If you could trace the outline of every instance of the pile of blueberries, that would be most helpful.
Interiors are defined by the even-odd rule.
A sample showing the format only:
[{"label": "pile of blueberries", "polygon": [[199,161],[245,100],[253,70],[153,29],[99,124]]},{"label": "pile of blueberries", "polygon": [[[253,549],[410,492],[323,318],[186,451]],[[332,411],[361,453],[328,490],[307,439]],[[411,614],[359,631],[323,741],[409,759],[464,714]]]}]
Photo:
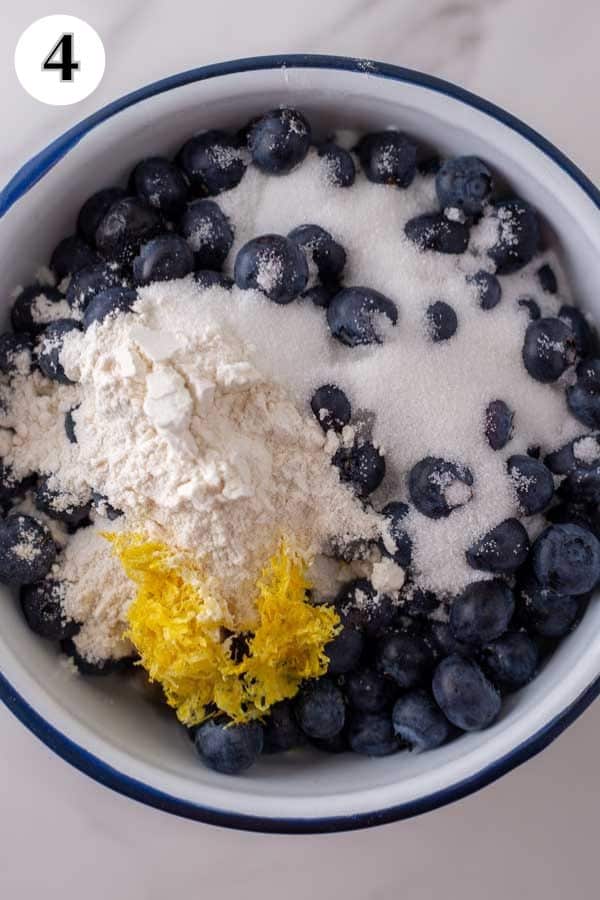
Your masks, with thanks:
[{"label": "pile of blueberries", "polygon": [[[234,774],[249,768],[261,752],[275,753],[308,743],[323,750],[382,756],[406,747],[418,751],[437,747],[459,733],[488,727],[500,713],[502,696],[525,685],[535,674],[543,658],[577,624],[600,577],[600,432],[600,354],[594,332],[578,308],[563,305],[556,317],[543,317],[534,296],[518,300],[528,318],[522,361],[532,379],[553,384],[573,365],[576,377],[566,389],[566,405],[587,430],[572,443],[543,457],[541,447],[507,459],[507,477],[513,477],[523,515],[544,514],[548,526],[532,545],[519,518],[504,520],[466,552],[469,566],[488,575],[454,598],[440,598],[411,584],[412,543],[402,523],[411,508],[406,502],[390,502],[382,511],[393,543],[380,541],[379,550],[407,570],[409,590],[400,607],[362,578],[348,583],[334,601],[344,628],[326,649],[331,663],[326,676],[306,684],[296,698],[276,705],[265,721],[236,726],[216,717],[189,732],[203,761],[220,772]],[[239,184],[249,164],[274,177],[291,172],[314,147],[335,186],[350,190],[359,166],[368,180],[402,191],[420,174],[435,178],[438,207],[408,221],[404,236],[425,253],[462,254],[468,247],[471,227],[486,213],[503,225],[489,254],[496,274],[482,270],[468,278],[477,289],[483,311],[502,303],[502,278],[532,261],[542,244],[536,212],[519,197],[495,198],[492,174],[483,162],[472,155],[444,161],[426,154],[409,136],[391,130],[364,135],[351,153],[331,140],[316,141],[303,114],[283,107],[251,120],[239,133],[210,130],[188,139],[174,159],[146,158],[133,168],[127,187],[108,186],[86,200],[78,215],[76,233],[63,239],[51,255],[50,268],[65,291],[37,283],[22,289],[11,309],[12,332],[0,335],[0,372],[10,381],[26,358],[49,379],[69,384],[59,358],[63,335],[132,308],[138,286],[192,275],[201,287],[233,285],[223,268],[234,241],[234,227],[213,198]],[[344,285],[345,249],[317,223],[306,223],[286,235],[261,235],[241,247],[232,267],[237,287],[259,290],[281,305],[303,298],[323,308],[332,337],[349,347],[382,342],[381,317],[397,324],[395,302],[369,287]],[[30,490],[37,507],[72,530],[88,525],[92,511],[114,518],[120,513],[94,492],[86,505],[67,507],[44,476],[16,479],[8,466],[0,464],[0,499],[5,515],[0,525],[0,580],[21,587],[21,604],[28,624],[37,634],[60,642],[83,672],[102,675],[116,667],[109,661],[95,665],[79,656],[73,642],[79,623],[63,621],[60,606],[62,586],[47,576],[58,552],[49,530],[34,518],[10,510]],[[427,457],[415,465],[406,479],[410,503],[423,515],[439,520],[469,501],[476,487],[472,471],[455,460]],[[385,458],[361,432],[352,446],[341,445],[332,462],[365,504],[385,476]],[[322,429],[341,431],[352,419],[351,403],[338,385],[322,385],[310,402]],[[500,397],[485,409],[486,436],[492,452],[506,448],[514,432],[513,412]],[[453,307],[439,300],[426,311],[428,335],[433,342],[452,340],[459,323]],[[48,306],[66,299],[74,317],[42,323],[38,314],[40,299]],[[547,263],[538,269],[539,289],[555,295],[558,281]],[[336,549],[345,560],[359,557],[372,549],[361,543]],[[78,442],[73,415],[67,412],[64,425],[69,441]],[[318,274],[318,284],[308,284],[309,261]],[[30,553],[17,552],[25,541]]]}]

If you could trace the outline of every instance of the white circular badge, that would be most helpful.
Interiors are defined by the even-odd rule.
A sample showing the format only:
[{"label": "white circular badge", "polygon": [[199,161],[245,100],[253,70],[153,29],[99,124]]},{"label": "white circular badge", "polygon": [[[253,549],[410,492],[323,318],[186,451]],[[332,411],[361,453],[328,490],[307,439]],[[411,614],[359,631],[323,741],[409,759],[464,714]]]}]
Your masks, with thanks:
[{"label": "white circular badge", "polygon": [[102,41],[96,31],[86,22],[76,17],[67,15],[51,15],[35,21],[23,32],[17,44],[14,58],[16,74],[21,84],[30,95],[43,103],[51,105],[69,105],[79,102],[91,94],[101,81],[105,67],[105,53]]}]

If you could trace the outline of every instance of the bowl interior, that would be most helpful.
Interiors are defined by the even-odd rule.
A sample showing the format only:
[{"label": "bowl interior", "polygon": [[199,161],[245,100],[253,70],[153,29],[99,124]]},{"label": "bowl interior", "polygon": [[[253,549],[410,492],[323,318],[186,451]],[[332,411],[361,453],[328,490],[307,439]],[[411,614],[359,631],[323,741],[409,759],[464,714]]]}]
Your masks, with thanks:
[{"label": "bowl interior", "polygon": [[[280,104],[298,105],[323,132],[339,127],[364,130],[395,125],[445,153],[477,153],[544,214],[551,240],[557,240],[576,295],[583,306],[600,314],[597,286],[600,281],[600,215],[594,202],[568,174],[533,143],[492,116],[435,89],[366,73],[294,67],[231,74],[176,88],[120,112],[91,131],[9,211],[4,220],[0,254],[0,283],[4,297],[2,315],[6,321],[10,292],[16,284],[28,283],[60,237],[72,232],[78,207],[93,190],[124,180],[138,158],[159,153],[173,154],[188,135],[208,127],[238,127],[254,114]],[[463,737],[446,747],[420,756],[405,753],[377,761],[348,755],[333,757],[303,751],[265,759],[245,777],[231,780],[208,771],[198,763],[186,735],[169,712],[150,703],[136,680],[84,679],[58,664],[56,651],[28,631],[8,590],[0,605],[0,667],[7,680],[37,712],[63,734],[113,768],[155,790],[203,807],[268,819],[316,819],[372,813],[421,799],[470,778],[503,758],[558,716],[593,682],[600,672],[600,607],[593,602],[580,626],[562,645],[537,679],[506,704],[501,719],[488,731]]]}]

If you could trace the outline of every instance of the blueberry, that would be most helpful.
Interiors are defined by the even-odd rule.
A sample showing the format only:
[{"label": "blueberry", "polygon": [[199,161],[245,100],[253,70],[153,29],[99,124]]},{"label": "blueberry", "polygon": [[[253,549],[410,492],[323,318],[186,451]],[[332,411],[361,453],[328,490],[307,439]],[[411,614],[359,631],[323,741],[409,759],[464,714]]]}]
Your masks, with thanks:
[{"label": "blueberry", "polygon": [[323,160],[326,172],[327,181],[337,187],[346,187],[350,186],[354,183],[356,171],[354,161],[350,152],[331,141],[329,141],[318,146],[318,154]]},{"label": "blueberry", "polygon": [[96,247],[104,258],[122,264],[129,264],[137,254],[142,244],[159,235],[163,229],[162,219],[158,213],[137,197],[126,197],[113,203],[100,221],[96,230]]},{"label": "blueberry", "polygon": [[295,699],[294,705],[296,717],[299,725],[302,730],[308,737],[320,739],[332,738],[343,729],[345,721],[345,707],[343,695],[333,682],[326,678],[322,678],[307,685],[302,689]]},{"label": "blueberry", "polygon": [[336,284],[340,278],[346,262],[346,253],[343,247],[324,229],[317,225],[311,224],[305,224],[294,228],[288,235],[289,239],[298,245],[306,257],[310,272],[311,268],[315,268],[322,283],[327,284]]},{"label": "blueberry", "polygon": [[47,575],[56,557],[56,546],[49,530],[41,523],[31,516],[15,513],[0,523],[0,581],[11,584],[29,584],[40,580]]},{"label": "blueberry", "polygon": [[323,431],[334,430],[339,433],[351,420],[351,405],[345,393],[337,385],[327,384],[316,389],[311,399],[311,408]]},{"label": "blueberry", "polygon": [[296,110],[288,108],[280,108],[269,111],[259,118],[250,129],[248,137],[248,145],[254,164],[262,171],[268,174],[281,175],[289,172],[305,159],[311,143],[311,128],[304,116]]},{"label": "blueberry", "polygon": [[24,288],[18,295],[14,301],[11,310],[11,322],[14,332],[19,333],[39,334],[52,318],[52,305],[60,302],[63,298],[62,294],[55,288],[37,284],[33,284]]},{"label": "blueberry", "polygon": [[205,290],[214,287],[219,287],[227,290],[231,290],[234,283],[232,279],[220,272],[206,269],[207,270],[199,270],[194,273],[194,280],[200,289]]},{"label": "blueberry", "polygon": [[513,434],[514,413],[503,400],[493,400],[488,405],[485,412],[485,435],[492,450],[497,451],[504,448],[511,439]]},{"label": "blueberry", "polygon": [[571,330],[575,338],[575,343],[578,354],[582,357],[588,357],[597,351],[598,347],[597,336],[592,326],[582,311],[576,307],[571,305],[563,305],[559,311],[559,318],[565,322]]},{"label": "blueberry", "polygon": [[557,638],[562,637],[571,631],[576,621],[580,611],[580,600],[576,597],[559,593],[550,588],[541,586],[534,577],[529,576],[520,587],[519,597],[520,601],[520,616],[527,628],[531,631],[546,638]]},{"label": "blueberry", "polygon": [[74,526],[78,525],[88,518],[91,508],[91,503],[87,502],[82,504],[75,501],[67,495],[50,486],[49,479],[44,477],[40,479],[34,495],[34,500],[36,507],[50,517]]},{"label": "blueberry", "polygon": [[417,167],[418,172],[423,176],[437,175],[444,161],[436,154],[425,157],[418,162]]},{"label": "blueberry", "polygon": [[514,613],[515,601],[513,593],[506,583],[499,579],[472,582],[455,599],[451,608],[449,621],[451,633],[457,641],[470,646],[482,646],[499,637],[506,631]]},{"label": "blueberry", "polygon": [[[0,459],[0,502],[10,501],[18,497],[26,491],[30,486],[31,478],[20,479],[16,477],[11,466],[5,464]],[[33,479],[35,482],[35,475]]]},{"label": "blueberry", "polygon": [[416,173],[417,146],[408,136],[400,132],[389,130],[367,134],[362,137],[355,149],[366,176],[370,181],[381,184],[394,185],[401,188],[407,188],[413,180]]},{"label": "blueberry", "polygon": [[[576,467],[577,463],[574,451],[575,439],[558,449],[547,454],[544,460],[545,465],[550,471],[556,475],[566,475]],[[599,457],[600,455],[600,447],[599,449]]]},{"label": "blueberry", "polygon": [[20,592],[20,599],[21,607],[28,625],[33,632],[45,638],[58,641],[73,637],[79,629],[80,624],[66,617],[63,611],[62,602],[64,595],[64,584],[55,580],[47,578],[36,583],[24,585]]},{"label": "blueberry", "polygon": [[59,319],[52,323],[46,328],[38,345],[37,358],[40,369],[46,377],[62,384],[72,384],[73,382],[66,375],[60,357],[65,336],[74,331],[81,331],[81,326],[78,321],[71,319]]},{"label": "blueberry", "polygon": [[377,636],[391,626],[396,616],[396,609],[390,597],[377,593],[370,581],[361,578],[353,580],[342,587],[335,600],[335,606],[345,626],[364,631],[368,637]]},{"label": "blueberry", "polygon": [[382,342],[381,324],[384,318],[393,325],[397,323],[398,314],[396,306],[391,300],[377,291],[364,287],[348,287],[341,290],[333,297],[327,309],[327,319],[332,335],[346,345],[351,347]]},{"label": "blueberry", "polygon": [[394,731],[398,738],[414,752],[420,752],[433,749],[443,744],[448,738],[450,734],[450,728],[446,718],[431,696],[425,690],[414,690],[399,698],[395,703],[392,714],[392,723]]},{"label": "blueberry", "polygon": [[415,465],[410,472],[408,482],[411,499],[418,511],[429,518],[437,519],[449,516],[452,511],[468,502],[472,495],[473,475],[467,467],[435,457],[426,457]]},{"label": "blueberry", "polygon": [[475,662],[457,655],[452,655],[441,661],[434,674],[432,685],[435,700],[449,721],[463,731],[474,731],[486,728],[494,721],[500,712],[501,704],[500,695]]},{"label": "blueberry", "polygon": [[302,736],[294,715],[292,703],[284,700],[273,705],[263,723],[263,753],[270,754],[284,752],[294,748],[302,743]]},{"label": "blueberry", "polygon": [[527,311],[530,321],[538,321],[541,317],[541,310],[539,305],[535,299],[531,297],[526,296],[518,299],[517,303],[519,307]]},{"label": "blueberry", "polygon": [[426,315],[426,328],[428,335],[433,342],[442,342],[451,338],[456,332],[458,325],[457,315],[452,307],[443,301],[436,301],[427,308]]},{"label": "blueberry", "polygon": [[498,229],[498,239],[494,246],[487,252],[496,265],[496,272],[500,275],[510,274],[517,271],[530,262],[538,249],[540,240],[540,229],[537,214],[529,204],[522,200],[514,198],[500,201],[495,205],[495,213]]},{"label": "blueberry", "polygon": [[97,294],[89,304],[84,314],[83,324],[85,329],[89,328],[94,322],[100,323],[109,316],[113,316],[121,312],[125,313],[131,310],[137,299],[137,294],[135,290],[119,287],[114,287]]},{"label": "blueberry", "polygon": [[354,628],[346,626],[332,641],[325,645],[324,651],[329,660],[328,673],[334,675],[345,674],[354,670],[359,663],[364,649],[364,638],[362,633]]},{"label": "blueberry", "polygon": [[381,757],[389,755],[399,750],[399,743],[394,733],[390,716],[383,713],[355,713],[351,718],[348,729],[348,740],[351,750],[356,753],[374,757]]},{"label": "blueberry", "polygon": [[262,292],[273,301],[283,305],[289,303],[302,293],[308,280],[308,268],[306,260],[300,248],[288,238],[274,234],[267,234],[249,241],[239,251],[235,261],[234,274],[236,285],[242,289],[254,289]]},{"label": "blueberry", "polygon": [[500,302],[502,295],[502,289],[499,279],[491,273],[484,270],[481,270],[473,275],[467,277],[467,282],[475,285],[479,293],[479,300],[481,308],[485,310],[493,309]]},{"label": "blueberry", "polygon": [[385,459],[381,452],[370,442],[366,441],[361,443],[355,443],[350,447],[339,447],[332,459],[332,463],[338,468],[340,480],[350,485],[359,497],[365,498],[379,487],[385,475]]},{"label": "blueberry", "polygon": [[117,264],[102,262],[93,266],[87,267],[72,276],[66,294],[66,299],[75,312],[84,312],[93,297],[101,292],[114,287],[126,287],[128,282],[126,277]]},{"label": "blueberry", "polygon": [[380,511],[386,520],[386,537],[382,537],[380,544],[381,553],[392,558],[398,565],[405,568],[410,565],[412,557],[412,541],[402,524],[410,510],[407,504],[397,501],[391,501]]},{"label": "blueberry", "polygon": [[405,690],[422,685],[426,681],[434,663],[434,653],[429,643],[421,635],[405,632],[392,632],[380,638],[375,649],[375,663],[377,671],[394,681],[401,689]]},{"label": "blueberry", "polygon": [[326,285],[318,284],[302,293],[302,297],[312,301],[315,306],[325,309],[328,308],[333,298],[341,289],[340,284]]},{"label": "blueberry", "polygon": [[133,657],[123,657],[116,659],[111,658],[103,659],[89,659],[85,657],[79,652],[73,638],[68,638],[65,640],[61,641],[61,649],[64,654],[71,659],[80,673],[87,676],[98,677],[106,676],[117,672],[121,672],[129,669],[133,661]]},{"label": "blueberry", "polygon": [[382,711],[389,703],[391,698],[390,682],[381,674],[371,669],[364,669],[352,672],[346,677],[345,690],[346,696],[353,711],[364,713],[374,713]]},{"label": "blueberry", "polygon": [[254,721],[237,725],[221,720],[210,719],[200,725],[195,732],[194,740],[196,749],[201,759],[207,767],[222,774],[237,775],[247,770],[255,763],[263,748],[263,730],[260,724]]},{"label": "blueberry", "polygon": [[522,355],[525,367],[532,378],[543,383],[550,383],[555,381],[575,362],[577,354],[574,335],[570,328],[558,318],[548,317],[533,321],[529,324],[526,332]]},{"label": "blueberry", "polygon": [[527,684],[533,677],[537,668],[539,655],[536,644],[524,631],[508,633],[490,643],[482,650],[482,664],[494,683],[511,690],[515,690]]},{"label": "blueberry", "polygon": [[347,738],[345,732],[342,731],[330,738],[324,739],[311,739],[311,744],[320,751],[332,754],[338,754],[348,752],[349,748]]},{"label": "blueberry", "polygon": [[559,493],[572,503],[579,504],[588,504],[592,506],[600,506],[600,463],[592,466],[584,465],[578,465],[570,472],[560,486]]},{"label": "blueberry", "polygon": [[443,657],[455,654],[467,656],[472,652],[472,648],[454,638],[448,622],[440,621],[433,621],[430,623],[431,633],[431,637],[435,651],[438,657]]},{"label": "blueberry", "polygon": [[77,221],[77,231],[88,244],[94,245],[96,232],[101,220],[115,202],[127,196],[127,192],[120,187],[109,187],[100,190],[89,197],[80,209]]},{"label": "blueberry", "polygon": [[17,374],[26,375],[30,374],[33,364],[34,341],[31,335],[25,332],[19,333],[6,332],[0,335],[0,373],[7,375],[13,375]]},{"label": "blueberry", "polygon": [[575,524],[560,524],[550,526],[544,530],[534,543],[532,556],[534,572],[539,583],[543,586],[564,595],[581,595],[593,590],[600,579],[600,541],[589,531]]},{"label": "blueberry", "polygon": [[536,274],[541,287],[544,292],[552,294],[556,294],[558,290],[558,285],[556,276],[553,270],[549,264],[545,263],[537,270]]},{"label": "blueberry", "polygon": [[487,166],[476,156],[464,156],[448,160],[443,164],[436,177],[436,190],[439,203],[442,208],[457,208],[463,210],[467,216],[475,216],[481,213],[484,207],[489,200],[493,189],[493,182],[491,173]]},{"label": "blueberry", "polygon": [[209,130],[188,140],[178,152],[177,161],[189,181],[192,192],[196,197],[214,196],[238,185],[247,169],[243,151],[239,147],[233,137],[222,131],[216,130]]},{"label": "blueberry", "polygon": [[52,253],[50,260],[50,267],[54,272],[59,280],[99,261],[97,253],[79,235],[72,235],[61,240]]},{"label": "blueberry", "polygon": [[228,218],[213,200],[197,200],[188,206],[181,218],[179,225],[179,231],[187,241],[194,254],[195,268],[200,269],[206,269],[219,271],[222,267],[233,243],[234,233]]},{"label": "blueberry", "polygon": [[437,596],[431,591],[420,588],[413,587],[411,592],[403,596],[402,610],[402,614],[410,617],[414,619],[428,616],[440,607],[440,602]]},{"label": "blueberry", "polygon": [[177,219],[183,211],[187,200],[188,190],[187,182],[181,171],[168,159],[161,157],[151,157],[138,162],[131,175],[130,184],[133,193],[137,194],[144,202],[155,209],[167,219],[173,221]]},{"label": "blueberry", "polygon": [[73,414],[78,407],[77,406],[65,412],[65,418],[64,422],[65,432],[70,443],[77,444],[77,440],[75,428],[75,422]]},{"label": "blueberry", "polygon": [[91,499],[94,512],[103,517],[107,518],[112,522],[123,515],[122,511],[112,506],[104,495],[96,491],[91,491]]},{"label": "blueberry", "polygon": [[506,574],[516,571],[526,560],[529,553],[530,546],[527,532],[517,518],[511,518],[502,522],[487,533],[465,552],[468,565],[477,570]]},{"label": "blueberry", "polygon": [[406,237],[415,244],[421,250],[431,250],[448,254],[462,254],[467,248],[469,241],[469,229],[467,225],[461,222],[447,219],[442,213],[434,213],[430,214],[422,214],[409,220],[406,224],[404,229]]},{"label": "blueberry", "polygon": [[550,503],[554,495],[554,482],[552,474],[548,468],[540,461],[527,455],[512,455],[507,462],[508,474],[512,480],[518,499],[520,510],[525,515],[533,515],[543,511]]},{"label": "blueberry", "polygon": [[133,261],[133,274],[135,283],[139,285],[145,285],[153,282],[173,280],[182,278],[191,273],[194,267],[194,258],[191,250],[185,239],[175,234],[167,234],[152,239],[141,246],[139,253]]},{"label": "blueberry", "polygon": [[590,428],[600,428],[600,359],[589,359],[580,362],[576,370],[577,379],[576,383],[567,389],[567,404],[574,417]]}]

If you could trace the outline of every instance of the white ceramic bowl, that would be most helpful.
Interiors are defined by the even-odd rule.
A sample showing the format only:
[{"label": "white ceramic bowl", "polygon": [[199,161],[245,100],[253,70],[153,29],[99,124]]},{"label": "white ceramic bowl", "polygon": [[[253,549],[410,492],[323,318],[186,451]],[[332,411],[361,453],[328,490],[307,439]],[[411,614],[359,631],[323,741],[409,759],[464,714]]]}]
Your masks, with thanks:
[{"label": "white ceramic bowl", "polygon": [[[5,703],[31,730],[62,757],[101,782],[150,805],[199,820],[254,830],[290,832],[345,830],[414,815],[460,797],[490,782],[544,747],[586,707],[600,690],[600,604],[593,602],[577,630],[566,639],[535,681],[505,704],[500,721],[484,732],[466,735],[444,747],[422,755],[401,754],[377,760],[300,752],[264,759],[246,776],[228,779],[199,765],[185,734],[170,715],[141,700],[134,690],[115,695],[110,680],[75,678],[58,664],[55,650],[28,630],[9,592],[0,605],[0,693]],[[7,318],[9,289],[30,279],[37,265],[45,262],[58,239],[73,230],[76,212],[84,199],[95,190],[125,178],[133,163],[145,154],[173,153],[190,133],[213,126],[238,127],[252,115],[283,103],[300,107],[318,127],[346,126],[367,130],[394,124],[449,154],[478,153],[541,211],[561,245],[576,295],[584,307],[598,310],[600,277],[600,195],[580,171],[544,139],[505,112],[453,86],[421,74],[371,62],[329,57],[292,56],[250,59],[203,68],[169,78],[120,99],[75,127],[26,164],[0,194],[0,215],[4,216],[0,246],[0,279]]]}]

